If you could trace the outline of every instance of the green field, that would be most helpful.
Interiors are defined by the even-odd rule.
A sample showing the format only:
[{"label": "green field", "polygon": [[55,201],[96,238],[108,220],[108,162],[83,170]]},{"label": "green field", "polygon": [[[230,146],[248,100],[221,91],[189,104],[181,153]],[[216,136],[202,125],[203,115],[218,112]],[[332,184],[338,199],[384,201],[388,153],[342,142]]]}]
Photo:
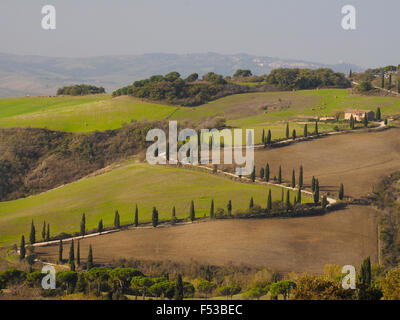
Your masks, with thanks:
[{"label": "green field", "polygon": [[[185,218],[189,216],[190,201],[194,200],[197,217],[201,217],[209,214],[210,202],[214,198],[216,208],[220,207],[225,208],[228,200],[232,200],[233,209],[244,209],[248,207],[252,195],[256,204],[266,207],[267,191],[269,187],[235,182],[222,177],[194,170],[138,164],[131,161],[120,167],[106,173],[78,181],[68,185],[37,195],[22,199],[0,203],[0,246],[18,241],[23,233],[29,237],[30,223],[33,218],[39,235],[44,220],[50,224],[52,236],[61,232],[73,232],[78,231],[82,212],[86,213],[87,226],[89,230],[96,227],[101,218],[107,227],[113,223],[115,209],[120,211],[121,223],[133,222],[134,208],[136,202],[139,207],[139,221],[149,221],[151,217],[152,207],[156,206],[159,211],[159,219],[166,219],[171,217],[172,207],[176,206],[177,217]],[[281,187],[271,187],[273,199],[281,199]],[[303,201],[309,201],[305,196]],[[292,196],[294,200],[295,193]]]},{"label": "green field", "polygon": [[123,123],[128,123],[132,120],[156,120],[166,118],[176,110],[177,107],[145,102],[135,98],[126,96],[111,99],[111,95],[97,95],[95,96],[73,97],[69,96],[45,98],[38,97],[28,98],[0,99],[0,127],[46,127],[49,129],[71,132],[87,132],[97,130],[101,131],[111,129],[116,129],[121,127]]},{"label": "green field", "polygon": [[[362,96],[350,94],[348,89],[323,89],[291,92],[265,92],[241,94],[225,97],[209,103],[195,107],[189,107],[171,106],[146,102],[136,98],[125,96],[113,98],[109,95],[102,95],[78,97],[63,96],[59,97],[32,97],[8,99],[0,99],[0,127],[46,127],[50,129],[72,132],[84,132],[99,130],[115,129],[132,120],[144,120],[175,119],[179,121],[189,121],[195,124],[207,124],[219,117],[226,119],[226,124],[231,127],[240,128],[252,128],[256,129],[255,142],[260,142],[262,129],[271,129],[273,139],[283,138],[285,134],[285,121],[292,121],[291,129],[295,128],[298,136],[302,134],[304,120],[300,117],[329,116],[336,112],[348,109],[368,109],[375,110],[380,106],[384,116],[400,112],[400,98],[389,97]],[[320,131],[332,131],[337,124],[333,123],[320,123]]]}]

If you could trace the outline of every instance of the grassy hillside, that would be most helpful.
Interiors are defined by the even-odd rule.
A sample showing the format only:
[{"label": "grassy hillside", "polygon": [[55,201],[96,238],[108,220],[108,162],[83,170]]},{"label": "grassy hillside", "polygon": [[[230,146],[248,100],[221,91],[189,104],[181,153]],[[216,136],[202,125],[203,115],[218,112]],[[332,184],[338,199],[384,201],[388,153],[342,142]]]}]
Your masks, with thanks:
[{"label": "grassy hillside", "polygon": [[[0,99],[0,127],[24,126],[41,127],[72,132],[85,132],[97,130],[115,129],[132,120],[155,120],[169,118],[181,121],[187,120],[199,124],[210,124],[217,117],[225,118],[228,126],[242,128],[256,128],[256,142],[260,142],[262,129],[271,129],[274,138],[282,138],[285,134],[285,121],[293,121],[291,129],[296,128],[297,134],[302,134],[303,126],[302,116],[327,116],[350,108],[369,109],[375,110],[379,105],[384,115],[400,113],[400,98],[394,97],[382,97],[353,95],[346,89],[323,89],[288,92],[267,92],[240,94],[230,96],[196,107],[179,107],[146,102],[129,96],[123,96],[113,99],[108,95],[76,97],[68,97]],[[338,124],[324,124],[320,123],[320,131],[331,130]]]},{"label": "grassy hillside", "polygon": [[[59,188],[41,194],[18,200],[5,202],[0,202],[0,245],[10,244],[19,240],[21,235],[29,236],[31,219],[35,220],[38,238],[44,220],[50,224],[52,236],[61,232],[72,232],[79,231],[79,226],[82,213],[85,212],[88,230],[97,227],[98,221],[102,218],[106,226],[113,223],[114,211],[118,209],[121,217],[121,223],[133,222],[134,208],[136,202],[139,207],[139,221],[150,221],[152,208],[155,205],[159,210],[160,219],[171,218],[172,207],[176,206],[177,217],[188,217],[190,201],[194,200],[197,217],[201,217],[209,214],[210,202],[214,198],[216,208],[221,207],[226,208],[227,200],[232,200],[233,210],[247,208],[252,195],[256,204],[266,206],[268,188],[264,186],[244,184],[239,182],[234,182],[221,177],[206,173],[191,170],[147,165],[129,162],[123,166],[98,176],[87,178]],[[278,187],[271,187],[273,199],[280,199],[282,190]],[[310,200],[304,197],[303,201]]]},{"label": "grassy hillside", "polygon": [[116,129],[121,127],[123,123],[127,123],[133,120],[156,120],[165,118],[171,114],[177,108],[171,106],[148,103],[135,98],[126,96],[112,99],[110,95],[98,95],[94,96],[72,97],[72,96],[44,98],[38,97],[28,98],[0,99],[0,127],[46,127],[49,129],[71,132],[87,132],[97,130],[101,131],[111,129]]}]

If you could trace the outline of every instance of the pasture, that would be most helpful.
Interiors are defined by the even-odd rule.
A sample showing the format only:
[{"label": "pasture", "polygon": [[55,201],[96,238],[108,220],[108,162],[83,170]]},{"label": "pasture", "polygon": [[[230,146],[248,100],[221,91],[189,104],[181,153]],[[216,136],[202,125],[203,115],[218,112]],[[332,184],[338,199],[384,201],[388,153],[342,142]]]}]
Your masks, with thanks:
[{"label": "pasture", "polygon": [[[209,216],[211,198],[215,203],[215,208],[226,208],[228,201],[232,199],[233,211],[248,208],[252,195],[255,203],[267,207],[267,190],[272,189],[272,197],[276,200],[281,198],[281,188],[242,183],[229,180],[220,176],[191,169],[182,169],[174,167],[154,166],[129,161],[119,167],[104,173],[83,179],[73,183],[36,195],[12,201],[0,202],[0,246],[18,242],[22,234],[29,237],[30,225],[32,218],[35,222],[38,240],[44,220],[50,224],[51,236],[64,232],[78,232],[82,213],[86,213],[87,229],[97,228],[99,220],[103,219],[105,226],[113,225],[115,209],[119,211],[121,218],[121,224],[133,223],[135,203],[139,204],[139,222],[150,221],[153,206],[157,206],[160,220],[171,219],[172,207],[176,206],[176,214],[178,218],[189,218],[190,201],[193,200],[197,217]],[[307,203],[311,200],[303,195],[302,200]],[[291,195],[293,203],[296,194],[294,191]]]}]

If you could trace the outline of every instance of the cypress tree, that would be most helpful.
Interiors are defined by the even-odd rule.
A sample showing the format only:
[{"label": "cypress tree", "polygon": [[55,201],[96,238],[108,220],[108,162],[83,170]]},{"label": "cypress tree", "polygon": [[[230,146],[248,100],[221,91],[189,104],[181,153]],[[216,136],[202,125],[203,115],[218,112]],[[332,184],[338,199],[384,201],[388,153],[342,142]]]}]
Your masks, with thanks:
[{"label": "cypress tree", "polygon": [[86,232],[86,224],[85,213],[83,213],[82,216],[80,228],[80,234],[81,236],[85,236]]},{"label": "cypress tree", "polygon": [[325,195],[322,197],[321,206],[323,209],[326,209],[328,203],[327,198]]},{"label": "cypress tree", "polygon": [[397,84],[398,84],[398,88],[397,89],[398,93],[400,93],[400,79],[398,79]]},{"label": "cypress tree", "polygon": [[45,241],[46,237],[46,223],[44,220],[42,230],[42,240]]},{"label": "cypress tree", "polygon": [[139,223],[138,218],[138,207],[136,203],[135,212],[134,223],[135,227],[137,227]]},{"label": "cypress tree", "polygon": [[58,261],[61,263],[63,262],[63,243],[61,239],[59,242],[59,243]]},{"label": "cypress tree", "polygon": [[381,111],[380,107],[378,107],[376,113],[376,118],[379,122],[381,119]]},{"label": "cypress tree", "polygon": [[36,236],[36,232],[33,220],[32,220],[31,224],[30,239],[30,244],[34,244],[36,241],[35,242]]},{"label": "cypress tree", "polygon": [[352,78],[352,70],[350,68],[349,74],[349,78]]},{"label": "cypress tree", "polygon": [[270,178],[270,170],[268,162],[265,169],[265,181],[268,182],[269,182]]},{"label": "cypress tree", "polygon": [[286,128],[286,137],[288,140],[289,136],[289,123],[287,123]]},{"label": "cypress tree", "polygon": [[368,127],[368,117],[366,113],[365,114],[363,119],[364,125],[364,127]]},{"label": "cypress tree", "polygon": [[281,195],[281,201],[283,204],[284,200],[284,190],[285,189],[281,188],[281,192],[282,190]]},{"label": "cypress tree", "polygon": [[50,241],[50,228],[49,224],[47,224],[47,228],[46,241]]},{"label": "cypress tree", "polygon": [[114,227],[117,229],[121,228],[120,227],[120,218],[118,210],[115,211],[114,223]]},{"label": "cypress tree", "polygon": [[287,190],[286,203],[286,208],[289,209],[291,208],[290,196],[290,192],[291,191]]},{"label": "cypress tree", "polygon": [[297,197],[297,203],[301,204],[301,187],[299,187]]},{"label": "cypress tree", "polygon": [[192,199],[190,206],[190,220],[193,221],[195,220],[195,212],[194,203]]},{"label": "cypress tree", "polygon": [[249,207],[251,210],[254,206],[254,202],[253,197],[251,197],[249,205]]},{"label": "cypress tree", "polygon": [[157,227],[158,223],[158,212],[156,208],[157,207],[153,207],[152,216],[152,223],[153,227]]},{"label": "cypress tree", "polygon": [[293,129],[292,134],[292,139],[295,140],[296,138],[296,131],[297,130]]},{"label": "cypress tree", "polygon": [[175,286],[174,299],[175,300],[183,300],[184,296],[184,290],[182,278],[181,274],[178,274]]},{"label": "cypress tree", "polygon": [[24,259],[26,254],[25,241],[24,235],[23,234],[21,238],[20,249],[20,260],[23,260]]},{"label": "cypress tree", "polygon": [[260,171],[260,179],[264,179],[264,168],[261,168]]},{"label": "cypress tree", "polygon": [[94,267],[93,260],[93,254],[92,247],[93,246],[89,245],[89,249],[87,263],[87,270],[89,270]]},{"label": "cypress tree", "polygon": [[268,196],[267,209],[269,213],[272,209],[272,198],[271,189],[269,189]]},{"label": "cypress tree", "polygon": [[350,120],[350,129],[352,129],[353,130],[355,126],[355,121],[353,115],[351,115]]},{"label": "cypress tree", "polygon": [[306,123],[304,126],[304,137],[307,137],[308,135],[308,126]]},{"label": "cypress tree", "polygon": [[71,241],[71,242],[69,254],[69,259],[70,269],[71,271],[75,271],[75,265],[74,248],[74,240]]},{"label": "cypress tree", "polygon": [[388,90],[391,90],[392,86],[392,74],[389,74],[389,81]]},{"label": "cypress tree", "polygon": [[278,183],[281,184],[282,182],[282,171],[281,166],[279,166],[278,179]]},{"label": "cypress tree", "polygon": [[344,196],[344,188],[343,184],[340,184],[339,193],[339,199],[342,200],[343,200]]},{"label": "cypress tree", "polygon": [[169,142],[167,142],[166,149],[166,160],[169,161]]},{"label": "cypress tree", "polygon": [[214,218],[214,201],[212,198],[211,202],[210,213],[210,218]]},{"label": "cypress tree", "polygon": [[267,138],[266,139],[266,143],[267,145],[271,145],[272,140],[270,139],[272,139],[271,132],[272,131],[268,130]]},{"label": "cypress tree", "polygon": [[295,179],[295,171],[293,168],[292,173],[292,179],[291,184],[292,188],[295,188],[296,184]]},{"label": "cypress tree", "polygon": [[80,241],[78,241],[77,246],[77,256],[76,258],[78,268],[81,264],[80,259]]},{"label": "cypress tree", "polygon": [[176,215],[176,211],[175,206],[173,206],[172,213],[171,224],[175,224],[177,220]]},{"label": "cypress tree", "polygon": [[311,188],[312,188],[312,192],[315,192],[315,178],[313,175],[312,179]]},{"label": "cypress tree", "polygon": [[319,182],[317,178],[315,181],[314,201],[314,202],[316,205],[319,201]]},{"label": "cypress tree", "polygon": [[381,76],[381,88],[383,89],[385,85],[384,71],[382,71]]},{"label": "cypress tree", "polygon": [[360,268],[359,276],[358,277],[364,289],[370,287],[372,278],[371,273],[371,266],[370,257],[367,257],[363,262]]},{"label": "cypress tree", "polygon": [[227,205],[228,215],[231,216],[232,214],[232,204],[231,200],[229,200]]},{"label": "cypress tree", "polygon": [[316,121],[315,124],[315,135],[319,135],[318,126],[318,121]]},{"label": "cypress tree", "polygon": [[98,231],[99,233],[103,232],[104,228],[103,227],[103,222],[101,218],[98,225]]},{"label": "cypress tree", "polygon": [[302,188],[303,186],[303,167],[301,164],[299,174],[299,187]]},{"label": "cypress tree", "polygon": [[251,178],[252,182],[255,182],[256,175],[255,174],[255,167],[253,164],[253,169],[251,173]]}]

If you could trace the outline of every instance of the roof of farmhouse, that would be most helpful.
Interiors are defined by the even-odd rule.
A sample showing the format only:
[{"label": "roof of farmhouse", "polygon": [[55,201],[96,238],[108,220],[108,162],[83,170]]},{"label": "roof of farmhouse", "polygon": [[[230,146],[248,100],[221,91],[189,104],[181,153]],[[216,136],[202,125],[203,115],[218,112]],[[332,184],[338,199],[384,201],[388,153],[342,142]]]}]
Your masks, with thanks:
[{"label": "roof of farmhouse", "polygon": [[368,110],[346,110],[346,113],[358,114],[362,114],[363,116],[363,114],[372,112],[374,111]]}]

